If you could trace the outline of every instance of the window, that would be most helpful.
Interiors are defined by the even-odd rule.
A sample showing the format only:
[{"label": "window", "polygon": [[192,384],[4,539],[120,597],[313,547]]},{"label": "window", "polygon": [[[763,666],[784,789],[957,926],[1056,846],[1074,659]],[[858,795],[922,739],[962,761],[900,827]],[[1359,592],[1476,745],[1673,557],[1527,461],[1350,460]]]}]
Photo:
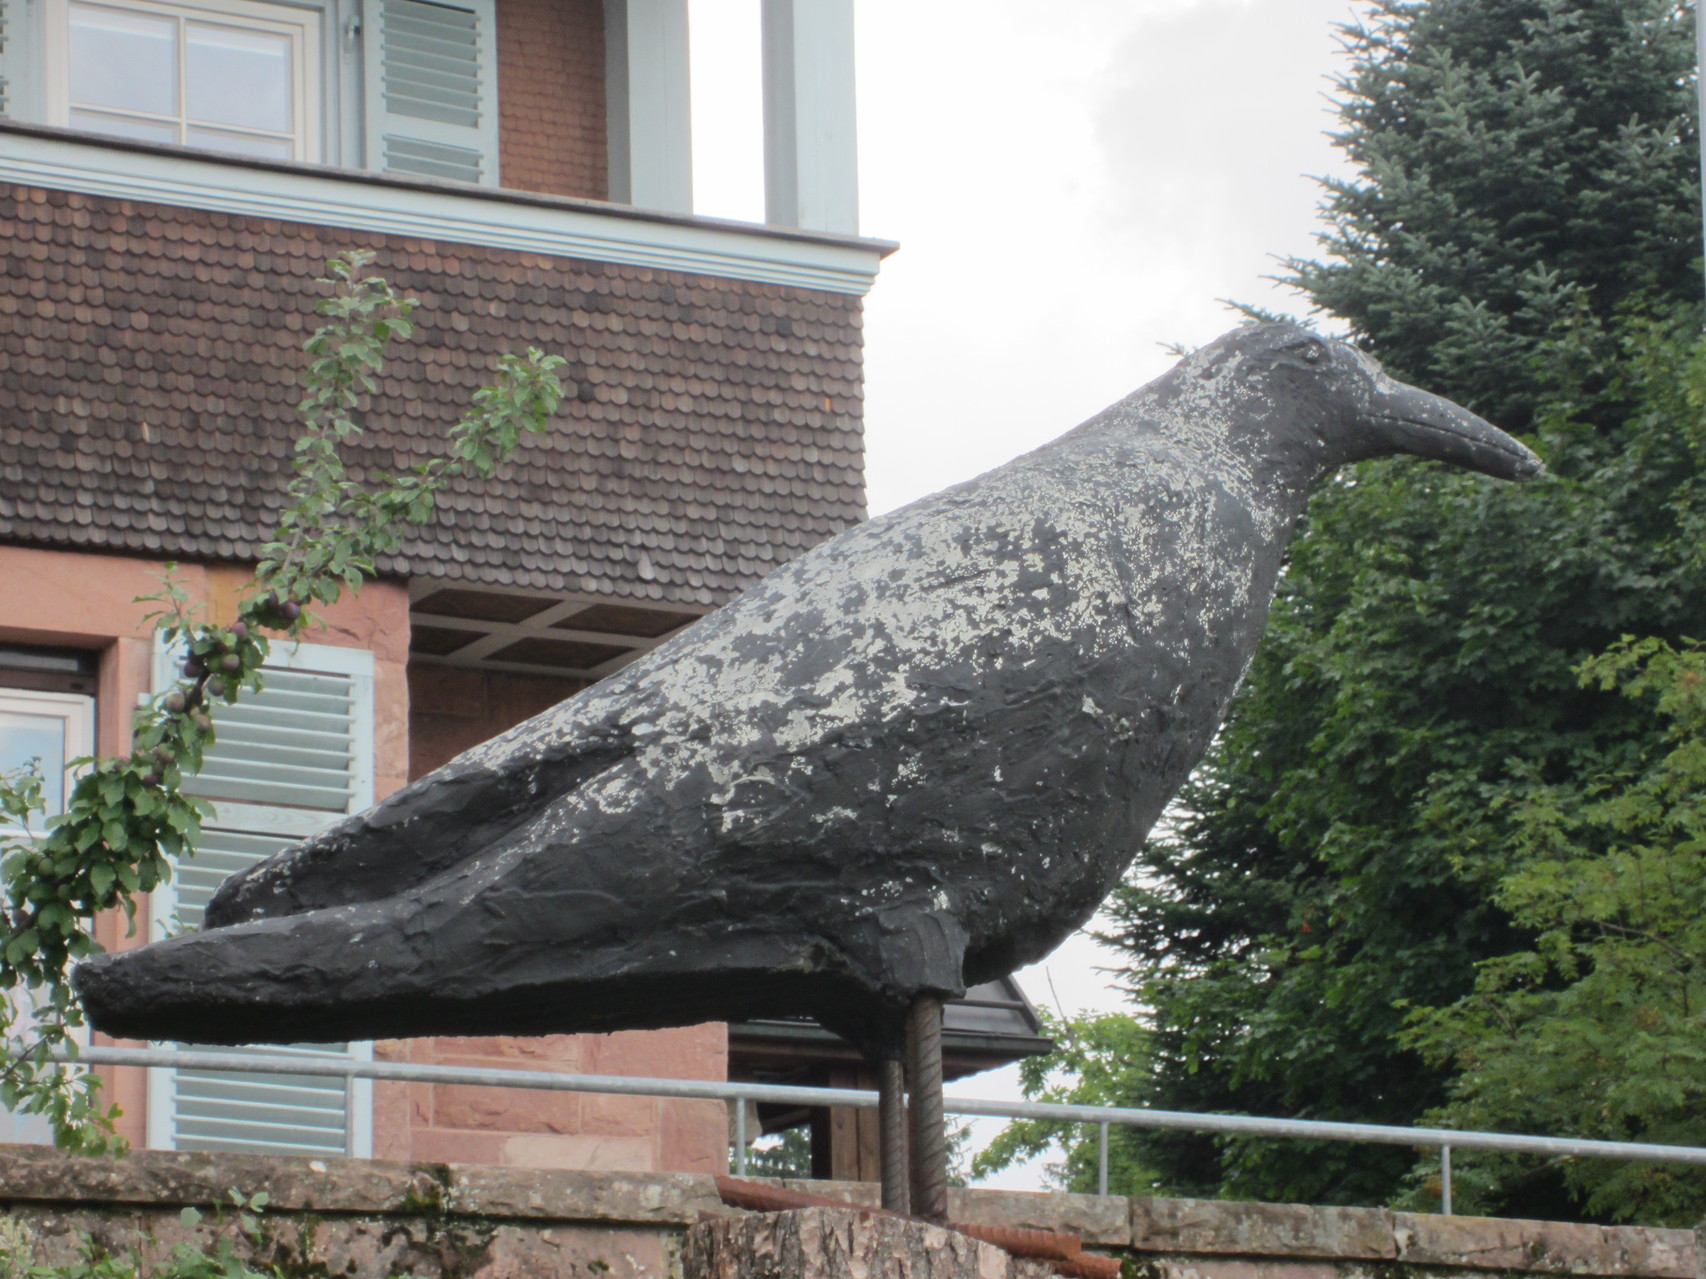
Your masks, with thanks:
[{"label": "window", "polygon": [[0,772],[11,773],[26,766],[31,760],[39,760],[43,781],[45,817],[62,812],[70,761],[91,754],[93,743],[93,698],[85,695],[0,687]]},{"label": "window", "polygon": [[105,134],[277,160],[318,160],[321,155],[319,117],[320,16],[317,11],[285,5],[220,0],[217,7],[141,0],[57,0],[49,14],[49,94],[54,123]]},{"label": "window", "polygon": [[[0,772],[11,773],[37,760],[44,779],[44,818],[63,811],[66,784],[75,774],[69,762],[93,753],[94,697],[59,689],[93,684],[84,669],[92,664],[83,655],[0,648]],[[0,1108],[0,1143],[50,1143],[53,1137],[47,1121],[40,1116],[19,1115]],[[26,1034],[30,1014],[25,991],[10,992],[19,1016],[13,1029]],[[21,833],[16,827],[0,826],[0,832],[13,835]]]},{"label": "window", "polygon": [[148,142],[171,143],[263,159],[323,163],[495,186],[499,179],[495,0],[0,0],[0,115]]}]

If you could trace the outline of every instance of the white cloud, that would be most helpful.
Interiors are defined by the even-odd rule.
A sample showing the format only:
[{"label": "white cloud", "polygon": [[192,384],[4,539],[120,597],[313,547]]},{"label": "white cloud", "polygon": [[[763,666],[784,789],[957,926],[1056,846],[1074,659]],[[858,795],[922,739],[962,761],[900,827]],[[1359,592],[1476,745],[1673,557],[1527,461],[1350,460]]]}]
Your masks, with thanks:
[{"label": "white cloud", "polygon": [[882,510],[978,472],[1049,439],[1168,367],[1164,343],[1202,343],[1237,322],[1220,297],[1295,306],[1260,279],[1276,269],[1274,254],[1310,252],[1318,174],[1336,163],[1323,132],[1332,124],[1323,94],[1334,61],[1332,23],[1350,15],[1348,0],[1159,0],[1043,6],[1006,0],[975,4],[862,0],[859,10],[863,217],[866,231],[901,241],[867,304],[867,412],[872,510]]}]

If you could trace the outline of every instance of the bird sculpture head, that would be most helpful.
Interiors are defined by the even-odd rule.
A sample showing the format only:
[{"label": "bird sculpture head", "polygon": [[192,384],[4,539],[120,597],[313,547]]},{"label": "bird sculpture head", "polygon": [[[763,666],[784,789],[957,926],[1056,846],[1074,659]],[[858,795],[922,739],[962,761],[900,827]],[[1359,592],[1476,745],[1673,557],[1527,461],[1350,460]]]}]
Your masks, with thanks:
[{"label": "bird sculpture head", "polygon": [[1231,447],[1255,466],[1257,480],[1301,491],[1341,464],[1407,453],[1508,480],[1528,479],[1543,470],[1539,457],[1511,437],[1454,402],[1395,380],[1373,358],[1343,341],[1327,338],[1293,323],[1266,323],[1236,329],[1190,356],[1167,377],[1174,415],[1197,424],[1215,418],[1203,405],[1221,405]]}]

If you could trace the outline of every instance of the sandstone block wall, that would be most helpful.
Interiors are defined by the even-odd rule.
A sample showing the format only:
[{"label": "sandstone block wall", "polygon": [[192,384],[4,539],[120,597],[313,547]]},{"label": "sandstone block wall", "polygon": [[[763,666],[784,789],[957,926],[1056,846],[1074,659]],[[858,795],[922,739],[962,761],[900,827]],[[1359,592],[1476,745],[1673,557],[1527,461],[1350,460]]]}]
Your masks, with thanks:
[{"label": "sandstone block wall", "polygon": [[[709,1174],[725,1171],[728,1148],[726,1107],[719,1102],[417,1083],[380,1083],[375,1086],[375,1154],[388,1159],[503,1165],[516,1168],[575,1168],[627,1173],[669,1171]],[[476,1069],[553,1070],[587,1074],[721,1080],[727,1074],[726,1029],[721,1023],[656,1031],[568,1036],[417,1039],[377,1043],[375,1052],[381,1059],[461,1066]]]}]

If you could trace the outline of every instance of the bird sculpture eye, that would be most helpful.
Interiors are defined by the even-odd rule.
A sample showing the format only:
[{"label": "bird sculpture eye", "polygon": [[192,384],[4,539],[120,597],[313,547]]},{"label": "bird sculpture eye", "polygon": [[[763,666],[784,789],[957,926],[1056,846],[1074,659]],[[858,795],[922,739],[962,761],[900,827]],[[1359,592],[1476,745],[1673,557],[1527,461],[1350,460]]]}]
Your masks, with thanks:
[{"label": "bird sculpture eye", "polygon": [[1323,350],[1319,345],[1311,345],[1305,349],[1303,357],[1307,363],[1316,364],[1322,358]]}]

